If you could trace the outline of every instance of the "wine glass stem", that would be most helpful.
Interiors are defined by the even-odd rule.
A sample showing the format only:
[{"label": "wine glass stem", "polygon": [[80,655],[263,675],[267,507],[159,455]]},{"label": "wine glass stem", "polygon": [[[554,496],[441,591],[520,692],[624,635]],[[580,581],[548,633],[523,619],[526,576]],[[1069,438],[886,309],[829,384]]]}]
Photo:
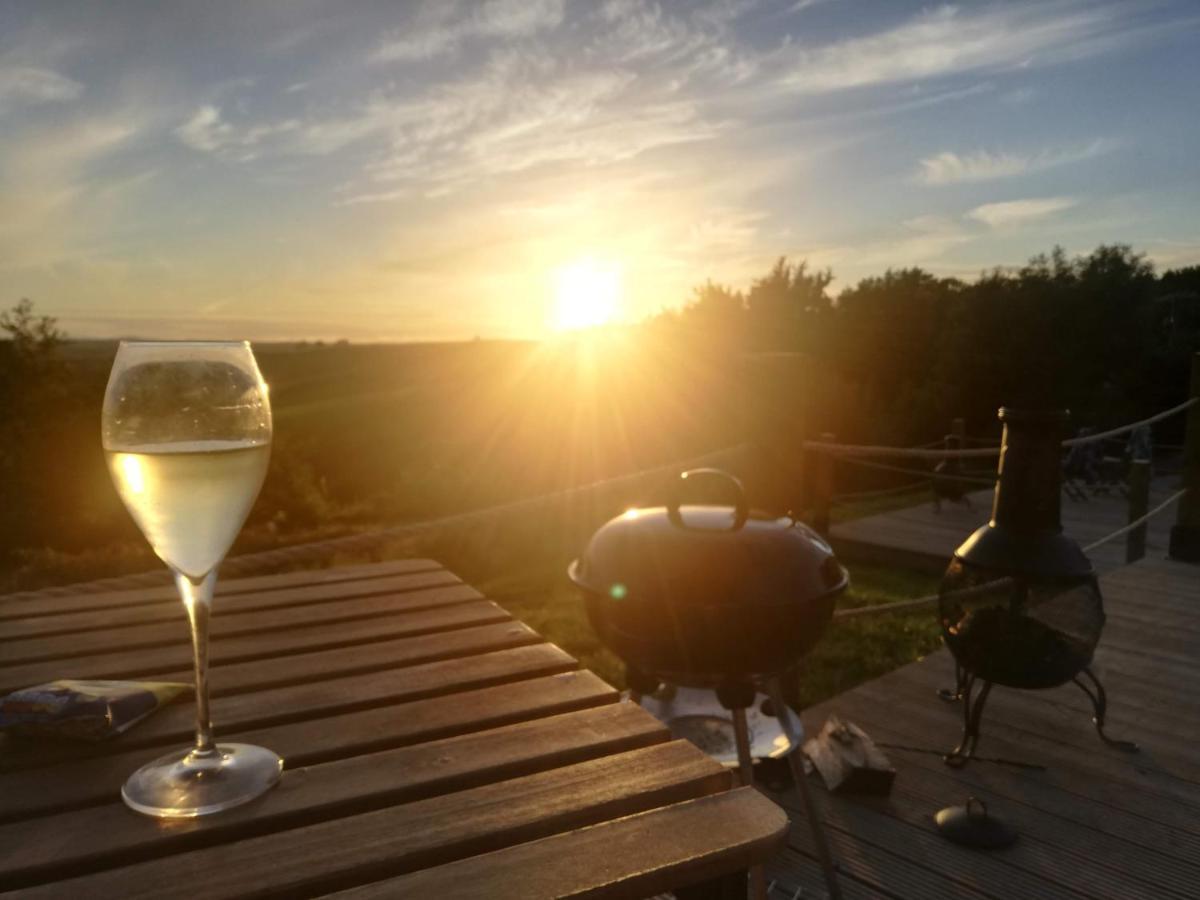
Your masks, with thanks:
[{"label": "wine glass stem", "polygon": [[195,694],[197,719],[195,748],[192,752],[197,755],[208,755],[215,752],[209,708],[208,673],[208,656],[209,622],[216,572],[212,570],[198,582],[179,572],[174,573],[177,587],[186,609],[191,629],[194,659]]}]

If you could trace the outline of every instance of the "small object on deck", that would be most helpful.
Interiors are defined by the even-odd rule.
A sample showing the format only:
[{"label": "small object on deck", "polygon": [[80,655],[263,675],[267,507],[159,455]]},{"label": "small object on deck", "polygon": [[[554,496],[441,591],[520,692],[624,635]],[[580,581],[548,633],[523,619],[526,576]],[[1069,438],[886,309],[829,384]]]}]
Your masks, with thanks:
[{"label": "small object on deck", "polygon": [[955,843],[979,849],[997,849],[1011,845],[1017,838],[1017,832],[1003,820],[990,814],[984,801],[972,796],[963,805],[944,808],[935,815],[935,821],[941,834]]},{"label": "small object on deck", "polygon": [[122,733],[179,695],[191,689],[191,685],[172,682],[150,682],[64,679],[15,691],[0,699],[0,730],[7,730],[24,737],[77,739],[91,741],[103,740]]},{"label": "small object on deck", "polygon": [[816,738],[809,740],[804,746],[804,751],[820,774],[827,788],[834,793],[856,793],[882,795],[888,794],[896,773],[886,756],[863,730],[853,723],[844,723],[837,717],[831,715]]}]

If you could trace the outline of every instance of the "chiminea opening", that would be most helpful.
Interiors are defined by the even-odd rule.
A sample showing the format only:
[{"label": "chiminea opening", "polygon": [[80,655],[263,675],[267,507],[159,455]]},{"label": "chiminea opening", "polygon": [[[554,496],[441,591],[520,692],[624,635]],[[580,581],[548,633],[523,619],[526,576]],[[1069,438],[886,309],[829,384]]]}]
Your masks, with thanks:
[{"label": "chiminea opening", "polygon": [[1089,667],[1105,623],[1102,597],[1093,567],[1077,544],[1062,534],[1060,498],[1061,478],[1061,439],[1068,413],[1000,409],[1004,429],[992,518],[959,547],[945,574],[939,593],[939,615],[947,645],[956,659],[956,690],[942,692],[943,698],[964,702],[964,731],[959,745],[945,757],[947,764],[961,766],[972,757],[979,739],[982,711],[993,683],[1020,689],[1046,689],[1074,681],[1092,699],[1096,729],[1105,742],[1126,750],[1137,750],[1133,744],[1108,738],[1104,731],[1106,691]]}]

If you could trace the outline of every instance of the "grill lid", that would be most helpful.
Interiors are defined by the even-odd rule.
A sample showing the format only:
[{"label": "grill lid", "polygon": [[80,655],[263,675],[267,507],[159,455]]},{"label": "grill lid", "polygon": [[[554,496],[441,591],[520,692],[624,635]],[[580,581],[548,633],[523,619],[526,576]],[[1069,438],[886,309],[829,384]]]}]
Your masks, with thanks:
[{"label": "grill lid", "polygon": [[[593,535],[581,557],[570,566],[570,578],[589,593],[637,603],[667,600],[685,606],[765,606],[809,602],[844,589],[848,578],[827,543],[805,525],[788,516],[771,516],[749,510],[741,481],[718,469],[695,469],[684,472],[674,484],[666,506],[632,509],[608,522]],[[685,494],[704,484],[723,487],[733,502],[727,505],[685,503]]]}]

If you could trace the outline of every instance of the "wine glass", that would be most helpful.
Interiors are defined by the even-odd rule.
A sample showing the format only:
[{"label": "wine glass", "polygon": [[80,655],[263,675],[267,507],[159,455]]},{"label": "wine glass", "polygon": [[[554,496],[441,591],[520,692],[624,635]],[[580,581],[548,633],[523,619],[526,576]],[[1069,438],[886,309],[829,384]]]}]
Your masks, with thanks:
[{"label": "wine glass", "polygon": [[256,798],[279,781],[282,759],[265,748],[235,743],[214,744],[210,720],[207,676],[209,619],[217,568],[242,526],[264,480],[270,453],[272,422],[267,389],[248,342],[123,342],[118,349],[106,390],[102,416],[102,442],[109,470],[121,499],[157,555],[170,567],[192,629],[197,720],[195,746],[149,762],[129,778],[121,790],[125,803],[138,812],[159,817],[190,817],[219,812]]}]

